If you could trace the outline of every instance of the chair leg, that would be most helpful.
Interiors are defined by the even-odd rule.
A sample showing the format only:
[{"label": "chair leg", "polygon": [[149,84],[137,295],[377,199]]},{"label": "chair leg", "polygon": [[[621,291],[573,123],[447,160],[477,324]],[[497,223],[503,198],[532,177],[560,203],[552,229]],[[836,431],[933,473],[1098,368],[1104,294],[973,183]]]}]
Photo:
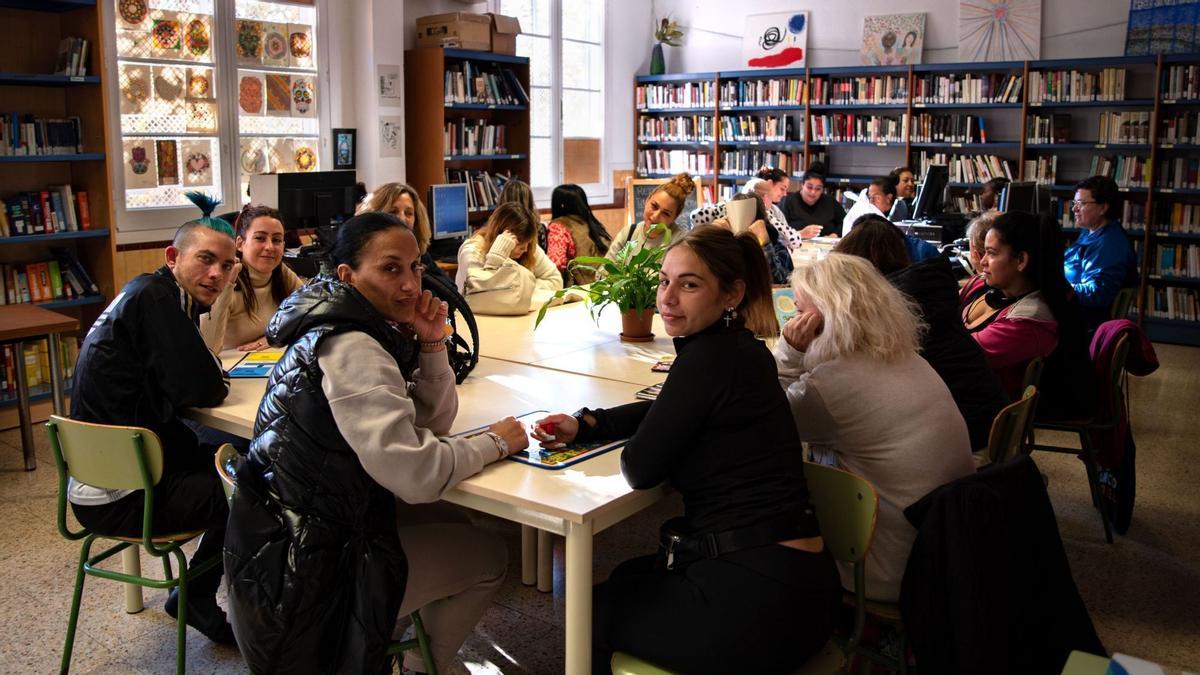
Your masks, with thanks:
[{"label": "chair leg", "polygon": [[1099,470],[1094,449],[1086,431],[1081,431],[1079,435],[1083,459],[1087,473],[1088,481],[1094,504],[1100,514],[1107,544],[1113,543],[1113,539],[1107,503],[1101,492],[1099,480]]},{"label": "chair leg", "polygon": [[162,559],[164,570],[164,577],[166,580],[170,580],[174,579],[171,565],[169,556],[163,556]]},{"label": "chair leg", "polygon": [[410,616],[413,624],[413,633],[418,643],[419,649],[428,675],[436,675],[437,669],[432,653],[429,638],[424,628],[423,621],[418,611],[414,611]]},{"label": "chair leg", "polygon": [[82,595],[85,578],[84,565],[87,559],[93,538],[89,537],[82,543],[77,569],[76,580],[64,646],[64,650],[60,665],[60,673],[67,674],[69,670]]},{"label": "chair leg", "polygon": [[[141,612],[144,608],[142,586],[132,583],[127,583],[125,589],[125,613],[134,614]],[[124,573],[137,576],[141,576],[140,555],[139,548],[135,545],[130,545],[122,550],[122,565]]]},{"label": "chair leg", "polygon": [[188,572],[184,555],[180,550],[176,549],[173,553],[178,559],[179,568],[178,583],[177,645],[177,675],[184,675],[186,662],[186,633]]}]

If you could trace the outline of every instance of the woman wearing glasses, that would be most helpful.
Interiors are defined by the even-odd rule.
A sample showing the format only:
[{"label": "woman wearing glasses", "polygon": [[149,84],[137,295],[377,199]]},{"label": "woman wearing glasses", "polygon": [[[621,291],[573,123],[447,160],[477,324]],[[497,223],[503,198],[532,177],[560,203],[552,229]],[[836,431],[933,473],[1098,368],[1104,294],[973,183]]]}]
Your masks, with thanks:
[{"label": "woman wearing glasses", "polygon": [[815,162],[801,177],[801,187],[797,192],[789,194],[783,202],[782,210],[790,226],[801,233],[802,238],[808,238],[840,234],[845,211],[833,196],[825,193],[825,166]]},{"label": "woman wearing glasses", "polygon": [[1119,200],[1118,188],[1113,180],[1104,176],[1094,176],[1080,181],[1076,187],[1075,198],[1071,205],[1075,224],[1084,231],[1072,246],[1067,249],[1064,258],[1064,274],[1079,300],[1087,327],[1093,329],[1109,318],[1111,305],[1121,289],[1136,283],[1136,258],[1125,231],[1117,219]]}]

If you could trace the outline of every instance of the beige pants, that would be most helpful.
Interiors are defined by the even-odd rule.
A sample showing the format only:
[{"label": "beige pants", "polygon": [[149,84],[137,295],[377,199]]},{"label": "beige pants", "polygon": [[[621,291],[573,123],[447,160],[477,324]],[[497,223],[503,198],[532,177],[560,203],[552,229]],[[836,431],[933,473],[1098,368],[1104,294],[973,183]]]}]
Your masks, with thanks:
[{"label": "beige pants", "polygon": [[[465,513],[456,507],[443,503],[416,505],[397,503],[397,516],[399,537],[409,564],[408,578],[397,627],[397,637],[408,627],[408,614],[419,609],[439,671],[456,672],[451,669],[460,646],[471,633],[505,578],[507,567],[507,549],[501,539],[472,525]],[[404,659],[405,668],[422,672],[426,669],[419,652],[406,652]]]}]

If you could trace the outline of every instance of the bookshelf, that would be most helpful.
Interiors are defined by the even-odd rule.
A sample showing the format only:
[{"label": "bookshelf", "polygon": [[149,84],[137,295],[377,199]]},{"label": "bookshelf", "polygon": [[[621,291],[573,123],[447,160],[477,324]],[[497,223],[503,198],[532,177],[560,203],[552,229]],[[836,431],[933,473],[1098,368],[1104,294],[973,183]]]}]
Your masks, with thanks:
[{"label": "bookshelf", "polygon": [[[469,215],[473,226],[481,225],[491,212],[487,196],[479,194],[481,173],[507,175],[529,182],[530,176],[530,75],[528,58],[485,52],[445,48],[406,49],[404,66],[406,163],[406,180],[425,198],[431,185],[472,179],[472,197],[476,202]],[[522,91],[517,102],[455,100],[458,93],[484,95],[481,88],[466,79],[492,75],[506,81],[509,73],[518,81]],[[447,141],[448,127],[454,130],[454,141]],[[466,87],[461,93],[454,81]],[[493,143],[486,142],[488,138],[498,139]]]},{"label": "bookshelf", "polygon": [[[0,197],[11,197],[20,193],[45,191],[50,185],[70,185],[74,193],[87,192],[90,229],[0,237],[0,264],[14,266],[53,259],[52,249],[64,249],[77,260],[100,291],[72,298],[60,297],[36,304],[79,318],[82,330],[86,330],[114,295],[115,244],[106,135],[107,98],[104,94],[104,30],[96,0],[0,0],[0,96],[5,101],[4,111],[42,118],[78,118],[82,137],[82,152],[54,155],[0,156]],[[54,75],[59,41],[64,37],[82,37],[88,41],[87,75],[80,76]],[[17,416],[7,391],[0,391],[0,429],[14,425]],[[35,419],[43,418],[49,410],[48,401],[33,405]]]},{"label": "bookshelf", "polygon": [[[859,189],[898,166],[908,164],[921,176],[923,163],[952,162],[951,191],[969,205],[969,192],[993,174],[1042,182],[1051,188],[1068,238],[1078,236],[1067,207],[1077,180],[1105,170],[1118,182],[1123,200],[1121,219],[1140,260],[1141,281],[1135,315],[1153,339],[1200,346],[1200,272],[1187,272],[1188,255],[1200,258],[1200,109],[1200,54],[1163,56],[793,69],[687,73],[635,77],[634,146],[638,177],[655,178],[672,174],[641,160],[649,151],[677,151],[685,162],[702,160],[715,170],[698,171],[715,202],[724,199],[760,165],[786,166],[794,181],[814,159],[822,158],[829,172],[829,190]],[[682,115],[711,126],[710,136],[658,138],[643,133],[643,123]],[[780,117],[793,119],[781,135],[743,138],[722,133],[747,116],[776,119],[762,128],[778,130]],[[691,93],[713,91],[711,99],[671,96],[675,91]],[[775,161],[755,161],[769,152]],[[652,98],[645,93],[657,89],[663,94]]]}]

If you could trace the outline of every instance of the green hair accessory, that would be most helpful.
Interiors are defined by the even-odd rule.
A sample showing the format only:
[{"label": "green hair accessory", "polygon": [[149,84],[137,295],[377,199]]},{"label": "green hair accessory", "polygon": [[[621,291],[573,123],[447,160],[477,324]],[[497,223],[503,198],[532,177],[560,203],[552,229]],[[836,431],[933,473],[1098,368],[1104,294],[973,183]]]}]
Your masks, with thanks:
[{"label": "green hair accessory", "polygon": [[225,220],[211,215],[221,201],[205,193],[197,191],[189,191],[185,193],[185,197],[200,209],[202,214],[201,218],[191,221],[199,223],[211,229],[234,238],[235,234],[232,225]]}]

